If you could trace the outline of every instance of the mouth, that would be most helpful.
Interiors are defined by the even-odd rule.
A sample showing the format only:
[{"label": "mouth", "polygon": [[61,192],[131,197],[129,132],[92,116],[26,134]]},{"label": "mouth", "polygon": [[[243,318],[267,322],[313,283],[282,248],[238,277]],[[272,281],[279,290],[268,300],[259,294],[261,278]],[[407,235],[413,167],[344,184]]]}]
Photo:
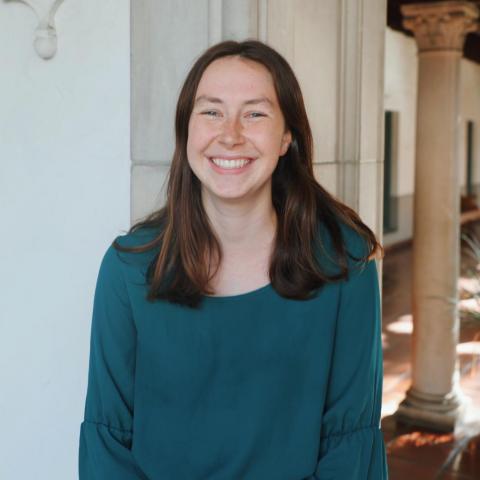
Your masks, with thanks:
[{"label": "mouth", "polygon": [[215,170],[221,173],[237,173],[245,171],[248,167],[256,159],[248,157],[240,157],[232,159],[228,158],[216,157],[207,157],[210,163]]}]

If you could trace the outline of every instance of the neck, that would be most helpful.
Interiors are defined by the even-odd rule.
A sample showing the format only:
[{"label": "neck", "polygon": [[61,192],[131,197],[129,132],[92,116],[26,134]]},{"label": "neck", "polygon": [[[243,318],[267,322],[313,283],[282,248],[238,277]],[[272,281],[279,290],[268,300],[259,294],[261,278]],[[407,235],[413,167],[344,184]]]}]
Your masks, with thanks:
[{"label": "neck", "polygon": [[277,216],[271,200],[271,195],[255,199],[249,202],[225,202],[206,194],[202,194],[203,205],[215,232],[221,244],[224,254],[239,256],[243,254],[250,255],[254,252],[259,252],[266,248],[270,248],[275,236],[277,223]]}]

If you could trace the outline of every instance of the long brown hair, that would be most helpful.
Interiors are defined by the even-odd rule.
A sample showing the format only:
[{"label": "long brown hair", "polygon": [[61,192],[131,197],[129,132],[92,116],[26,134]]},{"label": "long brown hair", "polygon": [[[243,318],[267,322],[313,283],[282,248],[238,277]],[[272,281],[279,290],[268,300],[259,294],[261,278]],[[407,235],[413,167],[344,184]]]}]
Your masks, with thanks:
[{"label": "long brown hair", "polygon": [[[260,41],[248,40],[243,42],[225,41],[208,48],[197,60],[186,77],[177,102],[175,125],[176,144],[169,173],[165,205],[131,227],[128,234],[143,228],[159,228],[153,240],[140,246],[124,247],[114,240],[113,246],[121,251],[142,252],[158,248],[158,252],[150,263],[147,273],[149,288],[147,300],[163,299],[196,308],[204,295],[214,294],[207,284],[216,272],[210,272],[211,262],[204,259],[216,260],[217,270],[222,258],[222,248],[212,229],[202,203],[200,182],[189,166],[186,150],[189,122],[198,85],[205,70],[214,60],[228,56],[237,56],[257,62],[265,66],[271,74],[286,127],[292,133],[292,141],[286,153],[280,158],[272,177],[272,202],[277,215],[277,231],[269,271],[272,286],[279,295],[289,298],[303,300],[326,283],[348,278],[347,252],[340,227],[341,223],[351,228],[364,238],[368,247],[368,254],[360,260],[365,261],[380,251],[383,257],[383,251],[374,234],[361,220],[356,212],[329,194],[315,179],[312,166],[313,148],[312,135],[300,87],[293,71],[285,59],[276,51]],[[328,275],[316,259],[315,248],[325,250],[318,232],[320,225],[328,230],[335,252],[339,273]]]}]

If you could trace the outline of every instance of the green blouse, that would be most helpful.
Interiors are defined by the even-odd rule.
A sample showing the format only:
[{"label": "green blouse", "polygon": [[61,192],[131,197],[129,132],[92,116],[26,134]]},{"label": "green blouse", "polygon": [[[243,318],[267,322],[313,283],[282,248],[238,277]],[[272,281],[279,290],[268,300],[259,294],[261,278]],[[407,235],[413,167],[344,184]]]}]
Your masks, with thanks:
[{"label": "green blouse", "polygon": [[[155,253],[120,253],[111,246],[106,251],[99,270],[93,306],[88,383],[84,419],[80,428],[79,451],[79,480],[387,480],[387,472],[383,436],[379,427],[382,389],[382,360],[380,299],[376,264],[373,259],[362,268],[352,268],[348,280],[329,284],[318,291],[315,298],[304,301],[282,298],[270,284],[244,294],[219,297],[204,296],[199,310],[163,301],[148,302],[145,298],[148,287],[145,281],[146,270]],[[341,226],[347,249],[356,256],[365,253],[365,245],[354,231]],[[116,238],[123,245],[141,245],[158,232],[145,229]],[[322,259],[328,265],[326,254]]]}]

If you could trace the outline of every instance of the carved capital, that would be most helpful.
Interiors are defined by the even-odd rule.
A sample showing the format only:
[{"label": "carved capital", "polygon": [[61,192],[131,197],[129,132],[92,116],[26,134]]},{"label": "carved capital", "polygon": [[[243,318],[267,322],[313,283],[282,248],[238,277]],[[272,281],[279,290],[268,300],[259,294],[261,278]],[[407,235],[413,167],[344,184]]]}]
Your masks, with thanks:
[{"label": "carved capital", "polygon": [[479,29],[479,10],[475,4],[465,1],[446,1],[442,2],[411,4],[402,5],[401,10],[404,18],[403,26],[414,33],[420,53],[431,51],[457,51],[462,53],[466,34]]}]

